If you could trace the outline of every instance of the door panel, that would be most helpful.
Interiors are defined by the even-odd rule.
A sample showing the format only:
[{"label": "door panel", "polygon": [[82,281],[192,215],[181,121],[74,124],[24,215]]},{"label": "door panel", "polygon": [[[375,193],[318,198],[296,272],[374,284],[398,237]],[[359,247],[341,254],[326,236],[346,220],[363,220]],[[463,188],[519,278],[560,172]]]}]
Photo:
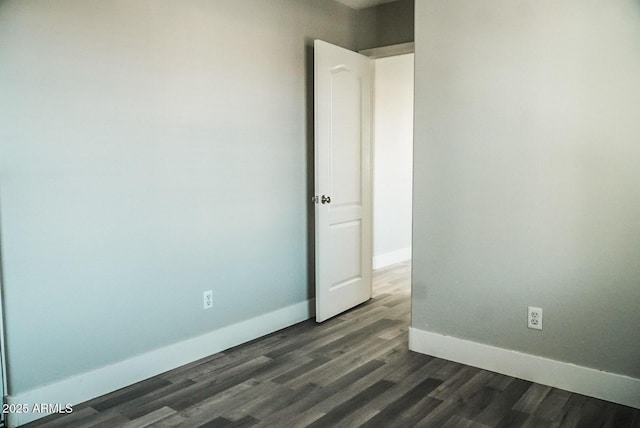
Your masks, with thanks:
[{"label": "door panel", "polygon": [[353,204],[357,206],[361,204],[361,194],[362,190],[361,179],[362,168],[361,163],[361,128],[353,125],[360,123],[361,114],[360,101],[362,94],[361,83],[358,75],[351,70],[340,68],[331,70],[331,94],[330,107],[332,116],[329,145],[331,153],[330,166],[331,193],[335,206],[346,204]]},{"label": "door panel", "polygon": [[362,230],[360,221],[349,221],[351,222],[341,223],[331,226],[330,231],[330,237],[329,241],[331,246],[330,250],[332,267],[331,271],[330,286],[330,291],[349,281],[360,278],[362,270],[360,257],[361,249]]},{"label": "door panel", "polygon": [[317,40],[314,45],[315,53],[315,150],[316,228],[316,321],[321,322],[371,298],[372,245],[371,178],[371,118],[373,65],[370,59],[351,51]]}]

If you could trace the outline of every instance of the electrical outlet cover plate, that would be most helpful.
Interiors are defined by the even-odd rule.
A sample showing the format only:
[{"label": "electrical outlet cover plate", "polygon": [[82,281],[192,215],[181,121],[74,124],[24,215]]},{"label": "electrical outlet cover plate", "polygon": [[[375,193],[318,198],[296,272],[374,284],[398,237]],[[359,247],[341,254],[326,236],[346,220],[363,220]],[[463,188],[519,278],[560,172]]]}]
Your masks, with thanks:
[{"label": "electrical outlet cover plate", "polygon": [[212,290],[208,290],[203,293],[203,309],[208,309],[212,308],[213,304],[213,297]]},{"label": "electrical outlet cover plate", "polygon": [[528,307],[528,328],[533,329],[542,330],[543,312],[541,308],[533,307]]}]

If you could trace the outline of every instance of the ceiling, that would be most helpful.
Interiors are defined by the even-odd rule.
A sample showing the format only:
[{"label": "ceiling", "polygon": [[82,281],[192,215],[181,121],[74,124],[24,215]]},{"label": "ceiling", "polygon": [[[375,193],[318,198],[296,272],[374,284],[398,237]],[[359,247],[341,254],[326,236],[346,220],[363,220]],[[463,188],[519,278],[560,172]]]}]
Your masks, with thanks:
[{"label": "ceiling", "polygon": [[374,6],[385,3],[389,3],[397,0],[336,0],[345,5],[354,9],[361,9]]}]

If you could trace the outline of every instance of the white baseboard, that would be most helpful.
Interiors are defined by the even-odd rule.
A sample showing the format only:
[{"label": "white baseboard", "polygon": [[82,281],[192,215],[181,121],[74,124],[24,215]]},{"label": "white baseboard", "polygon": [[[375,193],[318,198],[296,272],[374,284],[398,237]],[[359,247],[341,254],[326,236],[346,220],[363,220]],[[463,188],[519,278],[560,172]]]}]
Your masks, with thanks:
[{"label": "white baseboard", "polygon": [[534,382],[640,409],[640,379],[602,371],[532,355],[456,338],[413,328],[409,329],[409,348],[414,351]]},{"label": "white baseboard", "polygon": [[409,260],[411,259],[411,247],[407,247],[398,250],[378,255],[373,257],[373,269],[375,270],[397,263]]},{"label": "white baseboard", "polygon": [[[61,404],[62,408],[67,404],[77,404],[154,376],[224,350],[311,318],[315,307],[314,299],[296,304],[193,338],[146,353],[115,364],[65,379],[21,394],[7,396],[7,403],[25,406],[32,410],[37,403]],[[47,413],[13,413],[8,415],[8,427],[13,428],[46,416]]]}]

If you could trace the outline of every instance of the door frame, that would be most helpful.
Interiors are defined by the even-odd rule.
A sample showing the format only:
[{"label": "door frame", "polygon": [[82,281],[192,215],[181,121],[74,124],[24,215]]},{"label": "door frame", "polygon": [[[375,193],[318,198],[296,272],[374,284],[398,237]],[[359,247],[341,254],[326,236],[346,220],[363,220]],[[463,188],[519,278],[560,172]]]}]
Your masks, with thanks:
[{"label": "door frame", "polygon": [[[367,57],[373,60],[386,57],[397,56],[413,53],[415,54],[415,42],[409,42],[356,51],[358,53]],[[316,199],[314,163],[315,153],[315,122],[314,103],[312,100],[308,105],[314,125],[308,130],[309,134],[314,135],[314,144],[310,154],[307,159],[307,163],[311,171],[309,185],[309,191],[311,202],[309,212],[316,218],[317,214],[315,210]],[[373,107],[375,103],[375,91],[372,90],[372,105],[370,129],[370,152],[371,160],[370,167],[369,186],[371,190],[371,197],[373,198],[373,177],[376,166],[374,161],[375,149],[375,135],[374,131],[375,125]],[[309,261],[313,262],[312,269],[309,274],[311,279],[311,288],[315,290],[315,285],[317,282],[317,272],[316,245],[317,237],[314,232],[316,219],[311,222],[309,230],[311,239],[310,242]],[[315,66],[311,65],[310,69],[312,92],[315,92]],[[371,237],[370,244],[370,252],[373,256],[373,236],[374,232],[372,223]],[[373,199],[371,205],[370,203],[371,217],[373,219]],[[313,50],[308,54],[312,59],[314,55]],[[413,207],[414,198],[412,194],[412,205]],[[415,72],[414,74],[414,88],[415,86]],[[310,64],[315,64],[312,60]],[[373,272],[373,267],[371,264],[371,269]],[[373,295],[371,286],[371,296]]]}]

